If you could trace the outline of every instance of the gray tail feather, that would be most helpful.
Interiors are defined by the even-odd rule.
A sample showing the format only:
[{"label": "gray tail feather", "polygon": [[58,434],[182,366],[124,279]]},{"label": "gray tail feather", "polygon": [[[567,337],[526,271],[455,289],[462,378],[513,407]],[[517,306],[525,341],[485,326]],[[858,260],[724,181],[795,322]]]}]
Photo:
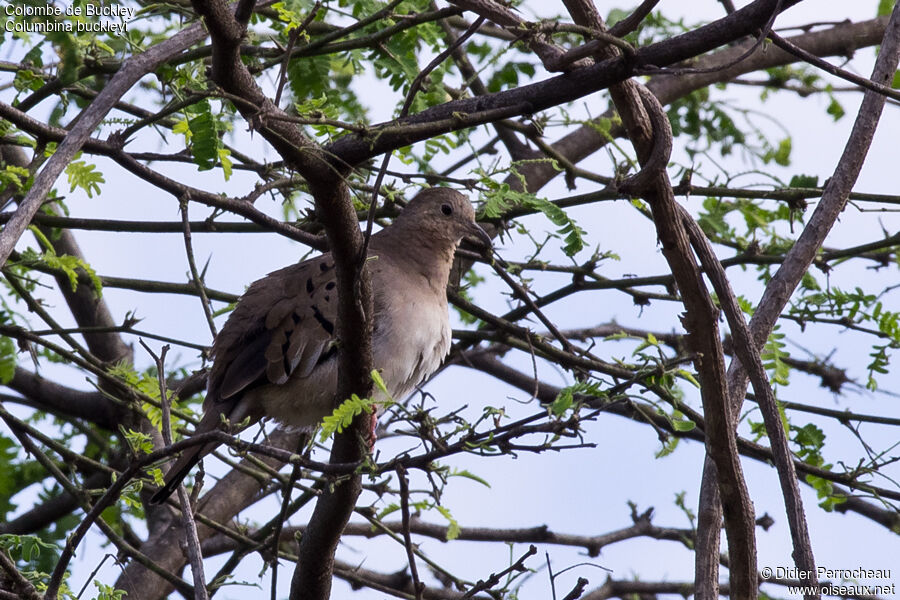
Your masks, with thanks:
[{"label": "gray tail feather", "polygon": [[[164,486],[151,497],[150,504],[161,504],[173,493],[197,463],[208,454],[212,452],[220,443],[212,442],[207,444],[192,446],[183,453],[166,473]],[[195,434],[215,430],[220,426],[221,418],[218,412],[210,410],[203,417],[195,430]]]},{"label": "gray tail feather", "polygon": [[164,486],[157,491],[150,499],[150,504],[161,504],[172,494],[187,476],[191,470],[203,457],[214,449],[215,444],[192,447],[188,450],[180,457],[166,474]]}]

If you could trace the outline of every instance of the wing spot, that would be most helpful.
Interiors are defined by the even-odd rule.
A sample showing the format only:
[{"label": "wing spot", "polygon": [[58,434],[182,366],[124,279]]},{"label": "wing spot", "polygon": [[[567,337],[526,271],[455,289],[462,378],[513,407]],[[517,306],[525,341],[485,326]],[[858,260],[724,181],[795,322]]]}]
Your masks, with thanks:
[{"label": "wing spot", "polygon": [[326,331],[329,335],[333,335],[334,331],[334,324],[325,317],[318,308],[317,306],[313,305],[312,308],[314,317]]},{"label": "wing spot", "polygon": [[307,279],[306,284],[306,289],[307,293],[311,295],[313,293],[315,288],[311,277]]},{"label": "wing spot", "polygon": [[335,281],[331,281],[326,284],[325,289],[330,291],[330,290],[334,289],[334,288],[336,285]]}]

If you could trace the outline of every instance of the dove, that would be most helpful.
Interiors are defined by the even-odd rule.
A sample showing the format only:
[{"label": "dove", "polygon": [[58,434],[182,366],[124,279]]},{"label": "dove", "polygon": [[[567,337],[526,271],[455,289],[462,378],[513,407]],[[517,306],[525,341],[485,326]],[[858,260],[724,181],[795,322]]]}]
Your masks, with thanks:
[{"label": "dove", "polygon": [[[266,417],[292,427],[312,429],[336,407],[339,344],[335,335],[338,297],[333,258],[329,252],[276,271],[250,285],[213,342],[203,417],[195,430],[197,434],[244,422],[255,423]],[[421,190],[390,225],[372,235],[367,250],[373,297],[373,366],[379,371],[391,398],[402,399],[439,368],[450,349],[451,337],[446,290],[456,249],[463,237],[470,237],[489,248],[492,240],[476,222],[473,207],[464,195],[452,189],[438,187]],[[167,472],[164,486],[150,498],[155,505],[164,501],[202,458],[219,444],[215,442],[188,448]]]}]

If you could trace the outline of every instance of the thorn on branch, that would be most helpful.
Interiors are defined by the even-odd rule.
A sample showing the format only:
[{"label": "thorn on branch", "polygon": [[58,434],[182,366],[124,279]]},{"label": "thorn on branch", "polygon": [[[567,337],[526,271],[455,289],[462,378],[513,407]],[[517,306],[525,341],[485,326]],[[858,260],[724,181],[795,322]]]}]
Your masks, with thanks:
[{"label": "thorn on branch", "polygon": [[775,524],[775,520],[767,513],[765,513],[756,519],[756,524],[761,527],[765,531],[769,531],[767,530]]},{"label": "thorn on branch", "polygon": [[563,597],[563,600],[576,600],[582,596],[584,592],[586,587],[589,583],[588,579],[582,577],[578,577],[576,584],[573,588],[567,595]]},{"label": "thorn on branch", "polygon": [[642,513],[638,514],[637,509],[637,504],[629,501],[628,503],[631,510],[631,518],[634,524],[650,524],[652,520],[652,516],[655,509],[651,506]]},{"label": "thorn on branch", "polygon": [[461,599],[473,598],[479,592],[491,589],[499,583],[503,578],[512,573],[521,573],[526,571],[525,563],[527,559],[533,556],[537,553],[537,549],[535,545],[530,545],[528,551],[517,560],[514,564],[500,572],[492,574],[485,580],[479,580]]}]

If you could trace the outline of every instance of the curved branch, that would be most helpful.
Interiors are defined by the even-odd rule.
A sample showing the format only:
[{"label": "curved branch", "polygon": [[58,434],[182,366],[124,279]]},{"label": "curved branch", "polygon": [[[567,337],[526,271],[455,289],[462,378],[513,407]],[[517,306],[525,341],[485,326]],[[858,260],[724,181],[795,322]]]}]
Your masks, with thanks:
[{"label": "curved branch", "polygon": [[[818,250],[846,203],[849,194],[857,178],[870,146],[885,102],[885,96],[872,91],[866,91],[843,154],[811,218],[786,256],[782,265],[768,283],[754,315],[749,324],[754,350],[758,352],[768,337],[787,302],[814,259]],[[874,67],[872,79],[880,83],[888,83],[893,76],[900,58],[900,4],[896,4],[885,31],[883,42]],[[728,371],[728,388],[732,424],[736,425],[747,387],[747,373],[740,360],[733,360]],[[700,513],[714,522],[722,512],[715,484],[714,467],[707,459],[701,484]],[[718,539],[712,539],[704,552],[704,560],[709,563],[718,552]]]},{"label": "curved branch", "polygon": [[[240,44],[247,26],[234,17],[228,4],[222,0],[205,1],[193,0],[193,8],[203,17],[213,42],[212,79],[227,92],[236,95],[246,102],[237,103],[238,110],[308,182],[319,215],[325,228],[335,266],[338,301],[337,336],[343,349],[339,355],[337,399],[349,398],[353,394],[369,398],[371,388],[373,295],[364,252],[364,239],[343,178],[345,168],[335,168],[328,155],[294,124],[272,116],[280,117],[284,114],[261,90],[240,58]],[[360,474],[355,474],[329,487],[317,503],[309,524],[310,530],[303,540],[291,587],[291,597],[326,598],[330,595],[335,553],[343,527],[349,519],[362,488]],[[362,458],[366,424],[364,418],[357,418],[343,434],[336,436],[332,447],[331,462],[354,462]]]},{"label": "curved branch", "polygon": [[[735,58],[745,52],[750,42],[744,42],[699,58],[693,64],[708,71],[701,74],[691,74],[675,77],[668,75],[658,75],[651,77],[647,84],[664,106],[696,90],[718,83],[730,80],[746,73],[796,62],[795,57],[777,48],[759,49],[740,63],[732,64]],[[849,56],[857,49],[878,44],[882,40],[888,21],[887,16],[857,23],[842,23],[828,29],[786,38],[792,43],[818,56],[842,55]],[[578,163],[605,146],[609,139],[589,124],[563,136],[552,144],[553,148],[574,163]],[[560,173],[548,165],[533,163],[520,171],[525,178],[528,190],[535,193]],[[624,128],[615,128],[608,134],[614,138],[624,136]],[[517,188],[521,184],[517,178],[511,178],[506,181]],[[610,118],[613,112],[607,111],[596,119]]]}]

